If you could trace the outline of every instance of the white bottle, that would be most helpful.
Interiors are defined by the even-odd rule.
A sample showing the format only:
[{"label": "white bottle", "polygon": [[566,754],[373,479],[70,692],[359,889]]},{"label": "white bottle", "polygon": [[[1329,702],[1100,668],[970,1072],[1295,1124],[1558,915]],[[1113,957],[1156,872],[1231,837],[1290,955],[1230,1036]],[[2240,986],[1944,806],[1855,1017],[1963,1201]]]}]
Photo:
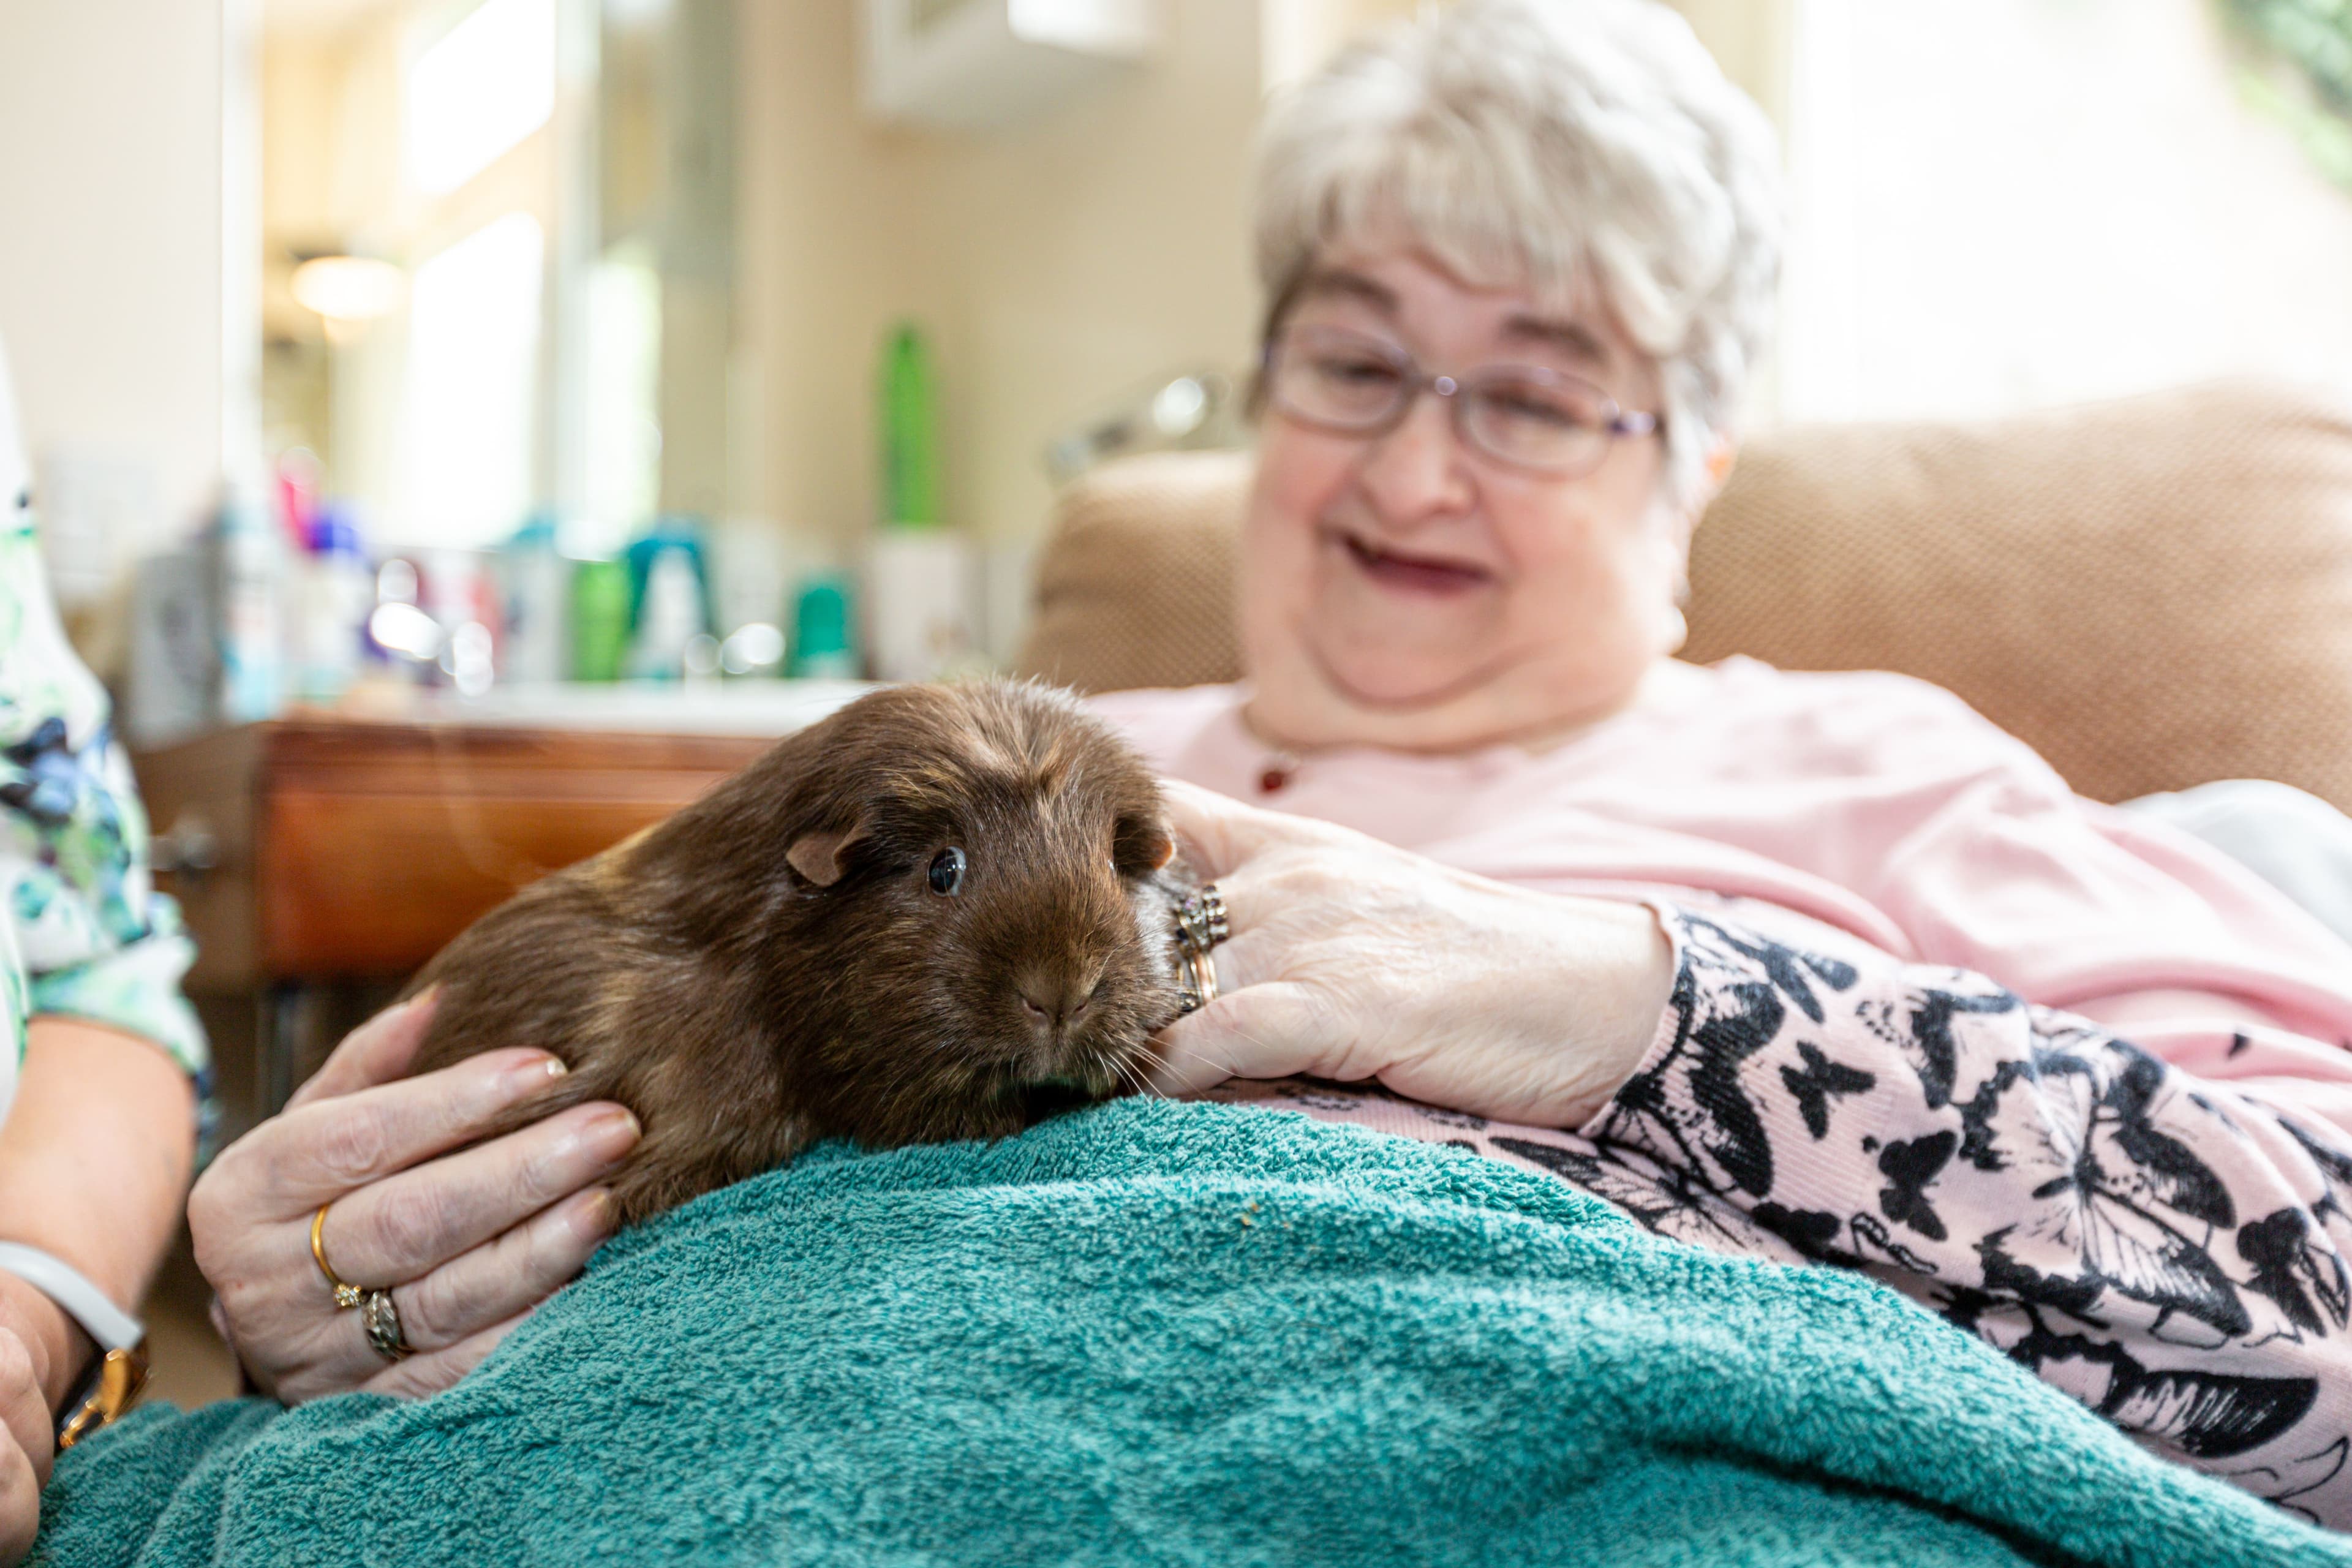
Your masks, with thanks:
[{"label": "white bottle", "polygon": [[624,676],[633,679],[678,679],[687,673],[688,647],[697,637],[706,637],[700,584],[690,557],[683,549],[667,549],[656,554],[649,569],[637,630],[624,666]]},{"label": "white bottle", "polygon": [[868,561],[867,585],[871,649],[877,677],[887,681],[922,681],[965,674],[981,663],[976,609],[976,560],[969,543],[961,534],[944,529],[887,528],[875,534]]},{"label": "white bottle", "polygon": [[301,562],[301,591],[298,608],[300,646],[296,693],[304,701],[332,702],[355,680],[361,666],[364,626],[374,602],[374,579],[354,525],[346,510],[331,506],[322,510],[311,526],[310,550]]},{"label": "white bottle", "polygon": [[511,684],[551,684],[562,679],[571,664],[565,622],[570,589],[570,563],[557,551],[555,524],[542,516],[526,524],[502,549],[498,563],[506,614],[502,679]]},{"label": "white bottle", "polygon": [[234,486],[225,489],[214,531],[218,590],[216,635],[220,655],[222,716],[232,724],[260,721],[274,717],[280,708],[283,651],[278,595],[285,574],[284,540],[262,508]]}]

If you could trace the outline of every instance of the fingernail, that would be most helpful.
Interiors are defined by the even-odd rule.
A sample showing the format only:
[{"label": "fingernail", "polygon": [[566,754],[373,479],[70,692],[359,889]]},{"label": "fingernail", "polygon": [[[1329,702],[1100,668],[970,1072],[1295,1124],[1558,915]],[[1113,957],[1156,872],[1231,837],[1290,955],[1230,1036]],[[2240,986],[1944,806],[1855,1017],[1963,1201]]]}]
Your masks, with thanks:
[{"label": "fingernail", "polygon": [[527,1059],[509,1069],[504,1079],[505,1087],[511,1097],[520,1098],[545,1086],[551,1080],[563,1076],[569,1069],[560,1058],[550,1056],[536,1059]]},{"label": "fingernail", "polygon": [[635,1117],[624,1108],[615,1107],[599,1113],[590,1120],[578,1134],[581,1146],[602,1163],[607,1164],[616,1163],[633,1149],[641,1137],[641,1128]]},{"label": "fingernail", "polygon": [[572,1219],[576,1231],[583,1238],[593,1240],[610,1237],[618,1228],[616,1205],[610,1189],[592,1188],[574,1205]]}]

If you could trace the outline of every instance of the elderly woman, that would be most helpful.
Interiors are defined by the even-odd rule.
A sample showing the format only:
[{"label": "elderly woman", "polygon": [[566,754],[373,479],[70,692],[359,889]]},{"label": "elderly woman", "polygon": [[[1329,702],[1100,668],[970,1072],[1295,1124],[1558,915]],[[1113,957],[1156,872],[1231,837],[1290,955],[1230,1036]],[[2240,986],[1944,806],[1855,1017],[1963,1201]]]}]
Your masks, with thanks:
[{"label": "elderly woman", "polygon": [[[1276,109],[1264,134],[1256,241],[1265,287],[1265,415],[1242,553],[1245,685],[1102,700],[1177,786],[1180,823],[1225,891],[1233,933],[1214,952],[1219,998],[1167,1033],[1161,1088],[1288,1104],[1531,1163],[1615,1200],[1657,1229],[1708,1246],[1864,1269],[1931,1305],[2158,1447],[2332,1522],[2352,1521],[2352,1279],[2343,1265],[2352,1136],[2352,948],[2224,858],[2160,826],[2078,801],[2037,757],[1944,693],[1904,679],[1680,664],[1677,598],[1690,530],[1729,466],[1736,405],[1765,330],[1776,274],[1771,138],[1670,12],[1638,1],[1472,0],[1345,55]],[[436,1159],[548,1070],[526,1052],[389,1086],[418,1034],[415,1009],[357,1034],[287,1114],[220,1160],[192,1210],[201,1255],[255,1378],[292,1399],[351,1385],[427,1389],[454,1378],[594,1247],[604,1226],[594,1179],[628,1148],[625,1116],[587,1107],[494,1144]],[[346,1275],[387,1279],[416,1356],[388,1368],[326,1300],[309,1262],[309,1220],[331,1197],[327,1242]]]}]

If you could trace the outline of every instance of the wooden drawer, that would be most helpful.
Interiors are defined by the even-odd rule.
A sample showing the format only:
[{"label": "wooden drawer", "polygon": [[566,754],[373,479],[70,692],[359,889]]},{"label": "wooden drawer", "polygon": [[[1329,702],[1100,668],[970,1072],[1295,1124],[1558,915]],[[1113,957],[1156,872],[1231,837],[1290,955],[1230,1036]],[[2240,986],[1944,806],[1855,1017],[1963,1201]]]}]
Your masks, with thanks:
[{"label": "wooden drawer", "polygon": [[158,885],[180,899],[200,947],[191,991],[236,992],[270,982],[395,978],[413,971],[471,921],[540,876],[589,856],[675,811],[767,749],[767,738],[412,726],[333,721],[294,721],[246,727],[136,758],[141,786],[166,861],[199,837],[213,841],[212,866],[159,874]]}]

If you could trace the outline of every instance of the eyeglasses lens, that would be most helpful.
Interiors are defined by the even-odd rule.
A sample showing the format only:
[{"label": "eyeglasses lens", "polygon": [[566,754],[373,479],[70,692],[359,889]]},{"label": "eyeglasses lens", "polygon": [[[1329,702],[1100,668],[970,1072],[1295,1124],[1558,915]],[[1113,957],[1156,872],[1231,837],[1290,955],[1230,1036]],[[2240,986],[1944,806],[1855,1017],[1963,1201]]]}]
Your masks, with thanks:
[{"label": "eyeglasses lens", "polygon": [[1408,392],[1409,381],[1404,368],[1370,345],[1350,341],[1302,336],[1286,346],[1278,361],[1275,393],[1279,405],[1300,417],[1342,428],[1371,429],[1392,418]]},{"label": "eyeglasses lens", "polygon": [[1594,464],[1606,449],[1611,412],[1601,397],[1573,385],[1526,380],[1483,381],[1465,391],[1464,431],[1475,445],[1507,463],[1553,471],[1571,471]]},{"label": "eyeglasses lens", "polygon": [[[1597,389],[1571,379],[1490,370],[1469,374],[1455,395],[1457,427],[1471,444],[1505,463],[1558,473],[1572,472],[1593,465],[1605,454],[1614,409]],[[1308,330],[1284,338],[1273,360],[1270,399],[1278,409],[1300,419],[1336,430],[1374,432],[1390,426],[1423,385],[1409,361],[1370,340]]]}]

